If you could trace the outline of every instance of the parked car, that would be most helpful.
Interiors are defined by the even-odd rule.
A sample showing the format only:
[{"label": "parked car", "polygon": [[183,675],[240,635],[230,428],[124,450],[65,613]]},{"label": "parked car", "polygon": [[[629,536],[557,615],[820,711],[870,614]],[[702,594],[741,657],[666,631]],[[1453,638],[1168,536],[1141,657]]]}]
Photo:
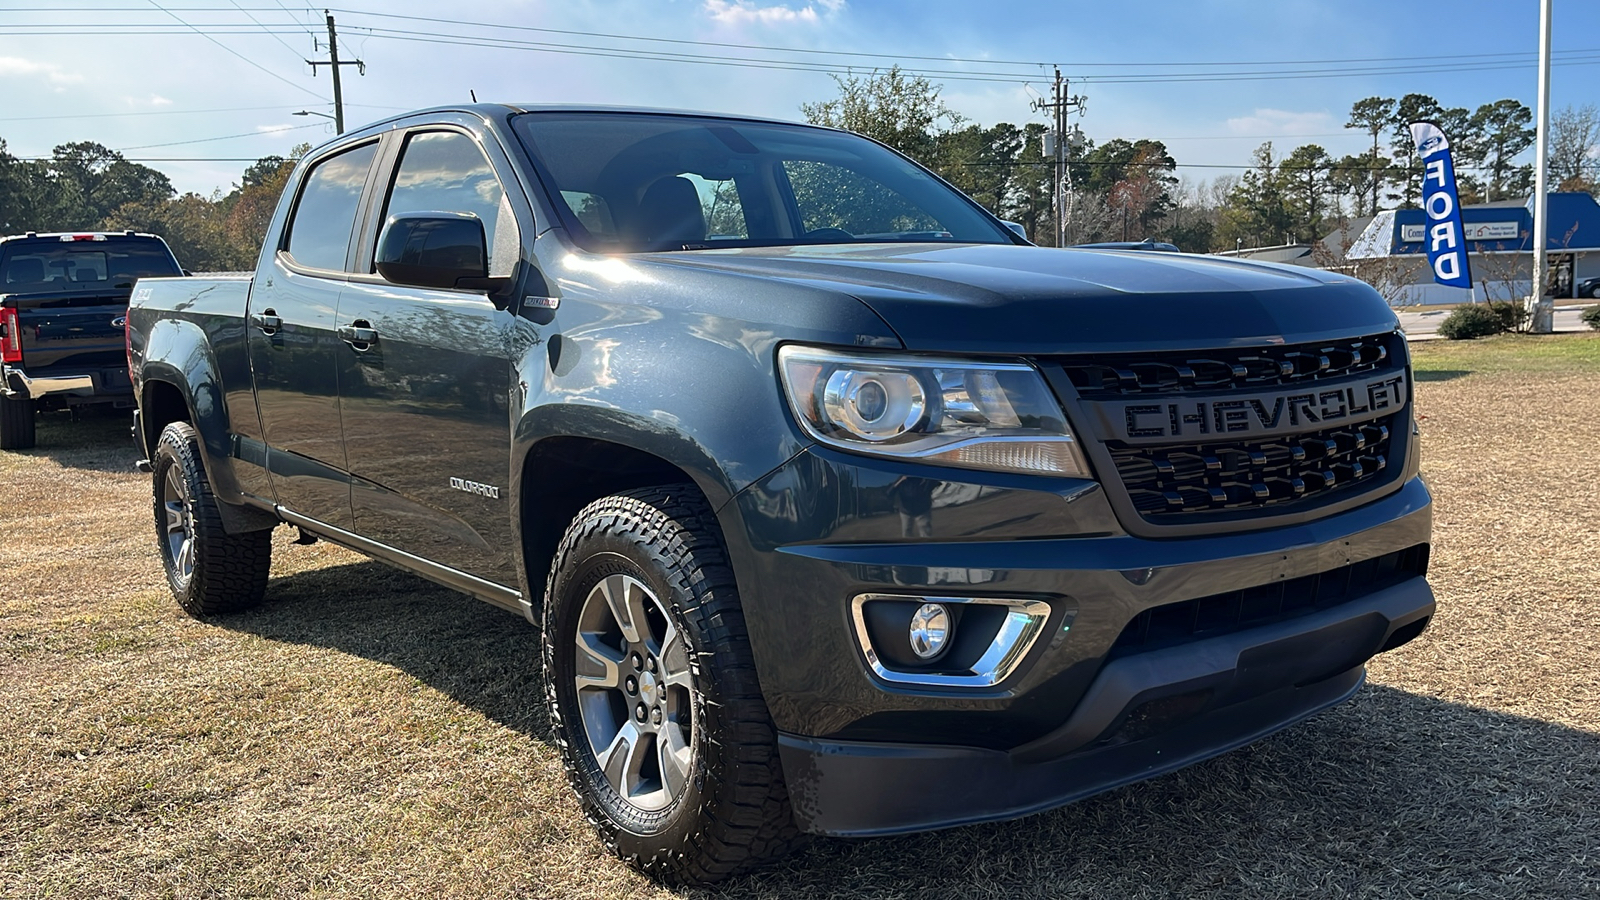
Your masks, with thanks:
[{"label": "parked car", "polygon": [[351,132],[305,155],[288,181],[253,278],[140,279],[130,309],[129,353],[160,554],[172,593],[191,614],[217,616],[261,602],[269,587],[270,530],[285,523],[515,612],[541,626],[542,660],[531,662],[571,784],[608,848],[649,874],[678,882],[712,882],[786,852],[802,834],[885,835],[1017,817],[1176,769],[1246,744],[1349,698],[1363,683],[1365,660],[1422,634],[1435,609],[1427,580],[1432,502],[1420,478],[1408,353],[1394,314],[1369,286],[1336,274],[1177,254],[1065,253],[1030,246],[971,200],[887,147],[843,131],[731,116],[482,104],[409,113]]},{"label": "parked car", "polygon": [[99,405],[133,407],[134,401],[127,366],[124,335],[127,305],[135,280],[145,276],[178,276],[183,273],[169,247],[156,235],[129,233],[31,233],[0,238],[0,398],[0,450],[26,449],[36,444],[36,412]]},{"label": "parked car", "polygon": [[1600,299],[1600,277],[1594,277],[1579,282],[1574,292],[1574,297]]}]

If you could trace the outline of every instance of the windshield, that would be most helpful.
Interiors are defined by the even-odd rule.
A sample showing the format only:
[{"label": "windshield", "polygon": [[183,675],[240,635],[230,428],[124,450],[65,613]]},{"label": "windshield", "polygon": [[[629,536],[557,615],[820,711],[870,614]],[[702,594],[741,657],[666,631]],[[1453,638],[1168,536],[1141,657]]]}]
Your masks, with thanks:
[{"label": "windshield", "polygon": [[1012,236],[970,200],[893,151],[852,134],[825,129],[676,115],[603,112],[534,112],[516,117],[515,127],[556,202],[567,229],[581,246],[596,251],[687,250],[733,247],[896,241],[1013,244]]},{"label": "windshield", "polygon": [[137,278],[182,275],[180,268],[164,244],[152,239],[62,240],[45,238],[6,242],[0,246],[0,292],[9,293],[67,292],[110,289],[130,289]]}]

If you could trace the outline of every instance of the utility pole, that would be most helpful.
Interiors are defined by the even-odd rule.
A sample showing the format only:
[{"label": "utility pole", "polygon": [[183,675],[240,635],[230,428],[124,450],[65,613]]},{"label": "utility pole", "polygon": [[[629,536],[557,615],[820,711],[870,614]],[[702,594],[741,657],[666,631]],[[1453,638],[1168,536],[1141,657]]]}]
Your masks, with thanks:
[{"label": "utility pole", "polygon": [[1052,199],[1055,227],[1056,247],[1065,247],[1065,195],[1066,161],[1074,136],[1068,134],[1067,123],[1069,110],[1075,109],[1081,112],[1084,102],[1084,97],[1067,96],[1068,83],[1056,67],[1051,101],[1035,100],[1032,105],[1035,111],[1049,109],[1053,116],[1053,129],[1046,135],[1045,154],[1054,157],[1054,173]]},{"label": "utility pole", "polygon": [[329,11],[325,10],[329,47],[329,60],[323,61],[305,60],[316,71],[317,66],[326,65],[331,67],[334,97],[336,133],[341,134],[345,131],[344,122],[340,68],[344,65],[356,65],[360,74],[365,75],[365,63],[361,60],[340,61],[338,54],[338,50],[335,20]]},{"label": "utility pole", "polygon": [[1536,176],[1533,217],[1533,236],[1532,289],[1526,303],[1531,332],[1536,333],[1550,333],[1553,329],[1553,300],[1547,302],[1545,295],[1548,231],[1548,149],[1552,0],[1541,0],[1539,76],[1537,91]]}]

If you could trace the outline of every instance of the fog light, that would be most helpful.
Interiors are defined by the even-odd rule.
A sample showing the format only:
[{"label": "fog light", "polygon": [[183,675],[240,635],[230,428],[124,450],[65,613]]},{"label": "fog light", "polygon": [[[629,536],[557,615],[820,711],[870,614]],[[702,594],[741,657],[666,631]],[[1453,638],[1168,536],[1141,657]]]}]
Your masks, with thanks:
[{"label": "fog light", "polygon": [[910,621],[909,636],[911,648],[918,658],[925,660],[931,660],[940,655],[947,646],[950,629],[950,613],[942,603],[925,603],[916,610]]}]

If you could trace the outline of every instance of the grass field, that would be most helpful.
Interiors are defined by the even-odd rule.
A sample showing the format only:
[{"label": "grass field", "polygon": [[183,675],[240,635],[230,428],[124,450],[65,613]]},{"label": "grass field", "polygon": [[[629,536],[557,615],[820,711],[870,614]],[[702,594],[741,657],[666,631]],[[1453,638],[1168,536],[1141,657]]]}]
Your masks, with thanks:
[{"label": "grass field", "polygon": [[[183,616],[167,594],[154,550],[147,476],[134,472],[124,417],[42,423],[39,450],[0,455],[0,894],[9,897],[677,897],[605,856],[566,791],[541,708],[535,631],[518,618],[324,544],[301,548],[279,533],[267,606],[207,623]],[[766,898],[1600,897],[1600,602],[1594,582],[1600,570],[1600,335],[1420,344],[1415,351],[1425,473],[1437,499],[1433,576],[1441,610],[1427,635],[1372,664],[1369,683],[1350,704],[1207,764],[1020,821],[896,839],[815,842],[802,853],[719,893]]]}]

